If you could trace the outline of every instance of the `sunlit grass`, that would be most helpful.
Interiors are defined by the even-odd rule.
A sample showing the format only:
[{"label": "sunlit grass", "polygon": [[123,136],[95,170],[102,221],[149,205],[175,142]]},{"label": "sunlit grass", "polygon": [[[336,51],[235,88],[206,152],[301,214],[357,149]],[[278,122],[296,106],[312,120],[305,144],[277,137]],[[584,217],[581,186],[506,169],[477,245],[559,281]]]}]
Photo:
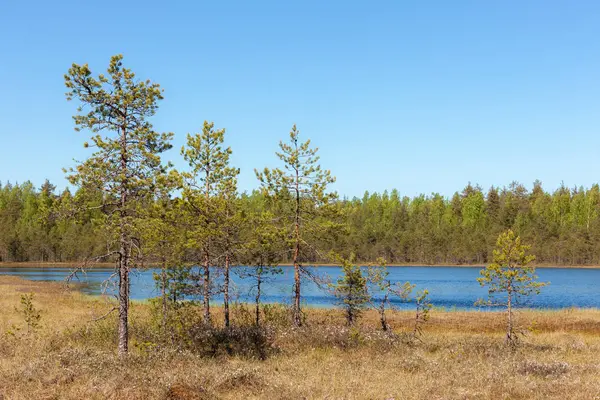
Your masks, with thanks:
[{"label": "sunlit grass", "polygon": [[[0,277],[0,398],[12,399],[81,398],[150,399],[231,399],[254,398],[279,399],[315,398],[346,399],[594,399],[600,395],[600,309],[580,309],[521,311],[518,320],[528,333],[514,352],[503,345],[504,318],[501,313],[466,311],[447,312],[433,311],[422,341],[408,341],[414,316],[410,311],[394,312],[387,318],[396,335],[388,336],[378,331],[378,315],[374,312],[365,312],[358,329],[346,329],[342,312],[326,309],[307,309],[307,326],[300,329],[291,328],[281,314],[274,312],[269,321],[274,331],[273,345],[275,349],[264,362],[247,356],[205,357],[184,349],[155,346],[143,335],[150,321],[150,304],[133,302],[131,312],[132,336],[130,358],[121,362],[116,355],[114,316],[99,322],[91,322],[92,318],[102,315],[112,307],[106,300],[66,290],[58,283],[31,282],[12,277]],[[16,327],[23,327],[23,319],[18,310],[20,294],[35,292],[34,303],[42,315],[40,332],[32,335],[5,333]],[[248,321],[249,311],[235,308],[233,323]],[[220,310],[215,308],[214,321],[221,321]]]}]

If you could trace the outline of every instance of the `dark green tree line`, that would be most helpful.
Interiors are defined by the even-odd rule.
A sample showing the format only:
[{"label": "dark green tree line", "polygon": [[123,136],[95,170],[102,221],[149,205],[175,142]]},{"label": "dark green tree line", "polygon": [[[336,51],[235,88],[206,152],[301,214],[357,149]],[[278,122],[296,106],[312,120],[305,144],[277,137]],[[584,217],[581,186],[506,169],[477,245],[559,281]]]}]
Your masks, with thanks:
[{"label": "dark green tree line", "polygon": [[[347,235],[317,243],[324,255],[334,247],[347,254],[354,252],[359,262],[369,262],[383,256],[392,264],[412,263],[421,264],[484,264],[492,261],[492,251],[500,232],[511,229],[531,245],[538,263],[560,265],[600,265],[600,191],[597,183],[586,189],[582,187],[570,188],[563,186],[553,192],[544,191],[540,182],[536,182],[531,192],[517,182],[503,188],[492,187],[485,192],[477,186],[469,185],[448,199],[439,194],[401,197],[397,190],[381,193],[367,193],[361,198],[337,200],[347,226]],[[85,195],[89,210],[66,221],[57,217],[56,210],[66,207],[83,196],[81,190],[58,192],[49,181],[37,189],[31,182],[12,184],[7,182],[0,185],[0,260],[7,262],[73,262],[96,253],[105,244],[96,230],[102,212],[97,208],[102,196]],[[285,203],[275,208],[268,206],[260,191],[236,195],[237,206],[272,213],[274,220],[281,221],[281,216],[290,212]],[[327,262],[327,258],[310,251],[305,258],[312,263]],[[293,263],[293,257],[289,252],[281,251],[278,259],[279,263]]]}]

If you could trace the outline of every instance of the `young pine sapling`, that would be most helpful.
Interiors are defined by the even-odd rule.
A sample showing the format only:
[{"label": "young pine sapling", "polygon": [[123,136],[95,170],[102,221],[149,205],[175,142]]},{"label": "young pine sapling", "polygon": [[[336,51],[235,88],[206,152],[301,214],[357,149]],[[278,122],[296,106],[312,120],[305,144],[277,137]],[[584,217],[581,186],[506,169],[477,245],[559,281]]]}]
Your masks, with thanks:
[{"label": "young pine sapling", "polygon": [[527,297],[540,293],[540,289],[549,283],[538,282],[534,267],[529,265],[535,260],[535,256],[528,254],[531,246],[523,245],[520,238],[511,229],[500,234],[497,240],[496,248],[493,252],[493,262],[488,266],[480,271],[481,277],[477,279],[481,286],[488,286],[488,301],[480,300],[475,304],[505,307],[507,315],[506,328],[506,344],[515,345],[517,340],[514,316],[514,308]]},{"label": "young pine sapling", "polygon": [[429,315],[432,305],[429,299],[429,294],[428,290],[424,289],[424,290],[417,292],[415,301],[416,303],[416,308],[414,326],[412,334],[413,339],[420,339],[423,335],[423,326],[429,319]]},{"label": "young pine sapling", "polygon": [[364,275],[360,267],[354,263],[354,255],[347,259],[337,257],[341,265],[343,274],[338,279],[336,284],[332,284],[333,288],[333,293],[337,300],[338,304],[344,308],[346,319],[348,326],[353,326],[370,299],[367,283],[367,279]]},{"label": "young pine sapling", "polygon": [[392,308],[392,300],[395,298],[403,302],[408,301],[411,293],[415,286],[407,282],[402,284],[398,282],[393,284],[389,278],[386,262],[383,258],[379,258],[376,266],[370,266],[368,270],[368,282],[372,289],[372,293],[377,292],[381,294],[381,299],[371,298],[371,305],[379,312],[381,327],[383,331],[387,331],[389,327],[386,316],[386,310]]}]

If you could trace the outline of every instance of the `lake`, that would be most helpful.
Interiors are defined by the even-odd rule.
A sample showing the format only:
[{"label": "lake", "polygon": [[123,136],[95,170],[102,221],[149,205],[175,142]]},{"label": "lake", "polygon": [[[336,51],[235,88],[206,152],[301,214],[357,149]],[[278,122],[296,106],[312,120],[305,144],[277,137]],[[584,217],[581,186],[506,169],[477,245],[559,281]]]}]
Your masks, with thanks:
[{"label": "lake", "polygon": [[[474,303],[481,298],[486,298],[488,292],[476,281],[481,267],[426,267],[412,266],[410,267],[392,267],[388,268],[392,282],[410,282],[417,285],[416,290],[425,288],[429,290],[431,301],[435,307],[466,309],[474,309]],[[600,269],[562,268],[541,268],[536,271],[540,281],[550,282],[549,286],[542,288],[542,293],[526,303],[526,307],[556,309],[573,307],[590,308],[600,308]],[[283,274],[276,276],[271,283],[264,283],[263,302],[290,303],[292,294],[293,268],[283,267]],[[29,267],[25,268],[0,268],[0,275],[12,275],[31,280],[46,281],[63,281],[70,271],[65,268],[52,268]],[[131,299],[141,300],[159,296],[153,277],[154,270],[132,271],[131,286]],[[332,295],[311,282],[306,281],[302,287],[303,301],[308,305],[322,307],[335,306],[335,300]],[[80,276],[79,282],[87,284],[81,289],[84,293],[95,295],[102,294],[101,284],[112,274],[113,270],[108,268],[89,269],[86,274]],[[232,279],[233,298],[242,301],[253,301],[253,295],[248,293],[251,285],[248,279],[240,277],[235,271],[242,272],[245,267],[235,267]],[[322,266],[311,270],[335,281],[341,274],[340,267]],[[401,308],[411,308],[415,305],[408,303],[396,303]],[[223,297],[215,296],[213,301],[219,302]]]}]

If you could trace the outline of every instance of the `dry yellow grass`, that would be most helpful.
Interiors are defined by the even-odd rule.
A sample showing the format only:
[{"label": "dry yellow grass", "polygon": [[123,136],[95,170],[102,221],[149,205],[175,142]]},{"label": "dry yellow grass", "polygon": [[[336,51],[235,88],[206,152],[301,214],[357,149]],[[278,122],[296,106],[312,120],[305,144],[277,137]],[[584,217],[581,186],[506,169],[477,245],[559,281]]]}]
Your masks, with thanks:
[{"label": "dry yellow grass", "polygon": [[[276,330],[274,343],[278,351],[263,361],[235,356],[211,358],[171,349],[154,350],[134,334],[130,357],[122,362],[116,355],[111,340],[110,322],[90,323],[90,319],[106,310],[107,306],[102,300],[63,290],[60,284],[30,282],[10,277],[0,277],[0,398],[11,399],[270,399],[600,399],[600,310],[526,311],[519,314],[522,324],[533,328],[520,347],[512,352],[502,345],[503,317],[496,313],[472,312],[433,312],[422,342],[409,343],[400,335],[391,339],[377,331],[377,314],[365,313],[360,329],[349,331],[343,327],[343,316],[331,310],[308,310],[308,327],[298,330],[283,326]],[[34,305],[42,311],[42,329],[34,336],[4,334],[14,325],[23,327],[23,318],[16,310],[21,293],[35,292]],[[399,311],[390,316],[390,322],[399,332],[409,329],[413,314]],[[148,304],[133,304],[132,322],[135,327],[148,318]]]}]

